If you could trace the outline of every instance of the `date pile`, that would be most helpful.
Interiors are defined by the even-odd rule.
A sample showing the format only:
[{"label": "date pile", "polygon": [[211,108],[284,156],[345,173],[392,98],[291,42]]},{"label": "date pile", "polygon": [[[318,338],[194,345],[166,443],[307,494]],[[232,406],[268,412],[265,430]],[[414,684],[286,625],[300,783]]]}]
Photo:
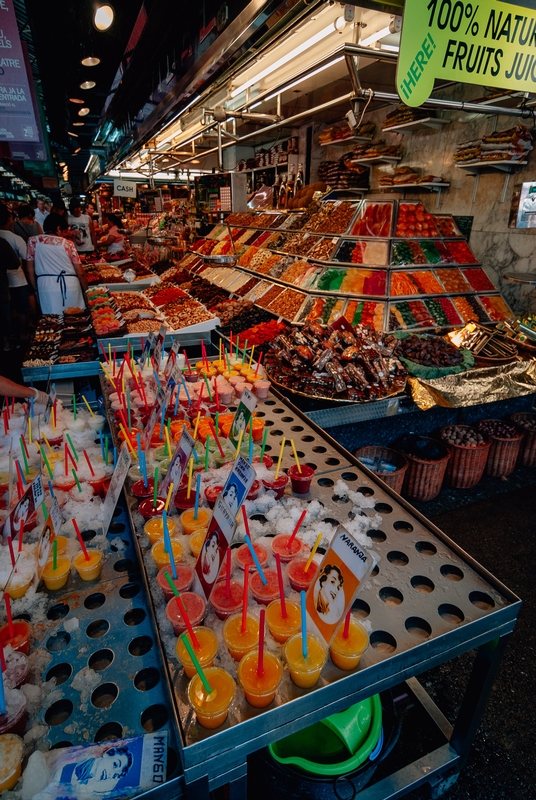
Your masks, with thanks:
[{"label": "date pile", "polygon": [[452,425],[445,428],[441,431],[441,438],[448,444],[455,445],[461,447],[475,448],[486,444],[489,440],[484,432],[480,432],[471,427],[462,425]]},{"label": "date pile", "polygon": [[395,340],[386,340],[382,334],[361,325],[356,326],[353,331],[336,329],[311,323],[300,329],[289,329],[275,338],[264,363],[271,379],[283,387],[304,393],[312,397],[336,399],[357,402],[379,399],[403,390],[406,382],[406,370],[394,355]]},{"label": "date pile", "polygon": [[396,356],[401,356],[415,363],[429,367],[452,367],[457,366],[463,361],[463,357],[460,351],[452,344],[441,337],[431,336],[421,336],[411,335],[404,339],[398,340],[395,350]]},{"label": "date pile", "polygon": [[516,418],[516,425],[523,430],[530,432],[536,432],[536,416],[525,418]]},{"label": "date pile", "polygon": [[478,423],[478,431],[493,438],[508,439],[516,438],[521,434],[514,425],[502,420],[485,420]]}]

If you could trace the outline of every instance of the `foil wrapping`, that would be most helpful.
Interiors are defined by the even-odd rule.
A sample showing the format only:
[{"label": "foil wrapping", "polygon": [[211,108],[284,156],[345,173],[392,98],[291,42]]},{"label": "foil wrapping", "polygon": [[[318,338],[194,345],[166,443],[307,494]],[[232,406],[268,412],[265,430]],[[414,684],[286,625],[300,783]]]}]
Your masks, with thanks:
[{"label": "foil wrapping", "polygon": [[408,377],[408,386],[413,400],[421,410],[427,410],[435,406],[455,408],[499,401],[536,393],[536,359],[525,361],[518,361],[501,366],[478,368],[436,379],[426,380],[413,377]]}]

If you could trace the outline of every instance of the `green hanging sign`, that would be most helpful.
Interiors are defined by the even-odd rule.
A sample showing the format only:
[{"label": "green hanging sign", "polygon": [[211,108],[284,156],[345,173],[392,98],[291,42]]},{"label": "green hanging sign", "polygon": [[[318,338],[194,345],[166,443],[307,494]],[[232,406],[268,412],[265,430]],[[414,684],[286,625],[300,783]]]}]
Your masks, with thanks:
[{"label": "green hanging sign", "polygon": [[409,106],[418,107],[431,96],[435,79],[439,79],[519,91],[536,92],[536,12],[534,0],[518,0],[522,5],[502,0],[406,0],[397,72],[397,90],[403,102]]}]

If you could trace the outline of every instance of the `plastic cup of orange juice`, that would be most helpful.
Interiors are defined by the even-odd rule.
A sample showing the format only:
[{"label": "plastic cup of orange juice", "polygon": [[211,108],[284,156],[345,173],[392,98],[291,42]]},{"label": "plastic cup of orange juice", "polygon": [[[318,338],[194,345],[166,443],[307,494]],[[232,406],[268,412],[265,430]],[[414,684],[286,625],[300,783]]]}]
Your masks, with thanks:
[{"label": "plastic cup of orange juice", "polygon": [[55,540],[57,543],[57,554],[62,555],[66,552],[67,548],[68,541],[66,536],[60,535],[56,535]]},{"label": "plastic cup of orange juice", "polygon": [[[212,666],[213,662],[218,650],[218,639],[216,635],[210,628],[202,627],[195,627],[194,632],[201,648],[197,649],[194,646],[194,652],[203,670]],[[176,650],[177,656],[183,667],[186,677],[193,678],[196,673],[196,669],[190,657],[181,635],[177,640],[176,645]]]},{"label": "plastic cup of orange juice", "polygon": [[223,628],[223,636],[226,644],[232,657],[235,661],[240,661],[248,653],[257,647],[259,639],[259,619],[249,613],[246,618],[246,630],[242,632],[242,613],[236,613],[229,617],[225,622]]},{"label": "plastic cup of orange juice", "polygon": [[56,591],[64,587],[68,579],[71,567],[70,559],[65,556],[57,556],[56,569],[54,569],[54,562],[52,558],[48,560],[43,571],[42,576],[47,590],[52,591]]},{"label": "plastic cup of orange juice", "polygon": [[311,688],[316,685],[327,659],[328,651],[326,646],[320,638],[313,634],[307,632],[307,657],[303,657],[302,646],[302,634],[300,633],[288,639],[285,645],[284,654],[289,667],[292,680],[296,685],[302,688]]},{"label": "plastic cup of orange juice", "polygon": [[[144,531],[148,537],[153,546],[158,540],[163,538],[164,533],[163,520],[162,516],[157,516],[147,520],[144,526]],[[175,534],[176,524],[173,518],[168,517],[167,520],[168,530],[171,537]]]},{"label": "plastic cup of orange juice", "polygon": [[194,557],[198,558],[206,536],[207,530],[206,528],[200,528],[190,535],[188,539],[188,544],[191,552]]},{"label": "plastic cup of orange juice", "polygon": [[[281,563],[287,563],[294,557],[300,554],[304,554],[305,543],[299,536],[295,536],[289,547],[289,541],[291,538],[291,534],[281,533],[272,538],[271,541],[272,550],[274,554],[279,554]],[[308,546],[306,552],[310,552]]]},{"label": "plastic cup of orange juice", "polygon": [[0,793],[14,788],[18,781],[21,775],[22,760],[23,754],[23,740],[16,734],[7,733],[0,736]]},{"label": "plastic cup of orange juice", "polygon": [[349,629],[347,638],[344,638],[344,622],[339,628],[330,646],[330,654],[332,662],[340,669],[345,670],[351,670],[357,667],[362,656],[369,644],[369,634],[363,625],[351,616]]},{"label": "plastic cup of orange juice", "polygon": [[[158,569],[159,570],[166,566],[170,566],[171,562],[170,554],[166,552],[164,539],[160,539],[155,543],[151,549],[151,554]],[[180,562],[182,557],[182,544],[176,539],[171,539],[171,547],[173,558],[173,562]]]},{"label": "plastic cup of orange juice", "polygon": [[212,515],[207,509],[200,507],[198,509],[197,519],[194,518],[195,510],[193,507],[182,512],[180,519],[184,534],[190,535],[199,528],[208,527]]},{"label": "plastic cup of orange juice", "polygon": [[99,578],[102,566],[103,556],[101,550],[92,550],[88,549],[87,551],[89,558],[87,560],[82,550],[77,554],[73,560],[73,564],[81,579],[85,581],[91,581]]},{"label": "plastic cup of orange juice", "polygon": [[204,672],[212,692],[208,693],[198,675],[194,676],[188,686],[188,699],[197,716],[197,720],[202,727],[209,729],[215,729],[222,725],[226,720],[229,708],[234,699],[236,691],[235,681],[228,672],[221,668],[215,667],[208,667]]},{"label": "plastic cup of orange juice", "polygon": [[263,656],[263,675],[258,675],[258,652],[254,650],[243,657],[238,666],[238,678],[244,690],[246,699],[249,704],[257,708],[263,708],[269,705],[273,700],[277,689],[283,677],[283,667],[280,660],[270,652],[265,650]]},{"label": "plastic cup of orange juice", "polygon": [[287,616],[283,617],[280,599],[272,601],[267,607],[266,612],[266,621],[270,632],[273,638],[279,643],[284,643],[292,636],[299,633],[301,625],[301,618],[300,607],[292,601],[286,600],[285,605]]},{"label": "plastic cup of orange juice", "polygon": [[9,644],[12,649],[29,655],[30,643],[31,625],[25,620],[14,620],[12,628],[13,634],[11,636],[8,623],[0,628],[0,642],[5,649]]}]

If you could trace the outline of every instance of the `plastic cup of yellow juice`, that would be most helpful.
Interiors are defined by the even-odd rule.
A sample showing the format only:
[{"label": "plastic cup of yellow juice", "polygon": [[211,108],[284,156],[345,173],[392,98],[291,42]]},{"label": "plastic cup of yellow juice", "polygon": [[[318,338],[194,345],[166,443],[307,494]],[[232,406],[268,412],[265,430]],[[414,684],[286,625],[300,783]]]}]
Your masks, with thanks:
[{"label": "plastic cup of yellow juice", "polygon": [[206,528],[198,528],[195,532],[191,534],[188,540],[188,544],[192,555],[196,558],[198,557],[204,542],[206,536],[207,530]]},{"label": "plastic cup of yellow juice", "polygon": [[357,667],[361,657],[369,645],[369,636],[367,631],[363,625],[353,618],[350,618],[350,625],[347,639],[344,638],[344,622],[339,628],[330,646],[330,654],[332,662],[340,669],[345,670],[351,670]]},{"label": "plastic cup of yellow juice", "polygon": [[91,581],[99,578],[102,566],[103,556],[102,551],[88,549],[87,552],[89,557],[87,560],[82,550],[77,554],[73,560],[73,564],[81,579],[85,581]]},{"label": "plastic cup of yellow juice", "polygon": [[200,725],[208,729],[215,729],[222,725],[226,720],[229,708],[235,696],[236,690],[235,682],[231,675],[222,668],[210,667],[203,671],[213,692],[208,693],[197,673],[188,684],[188,699],[196,715]]},{"label": "plastic cup of yellow juice", "polygon": [[7,733],[0,736],[0,793],[14,788],[20,778],[23,753],[23,741],[18,735]]},{"label": "plastic cup of yellow juice", "polygon": [[[218,639],[216,635],[210,628],[202,627],[195,627],[194,632],[201,648],[197,649],[193,648],[196,656],[202,669],[205,670],[213,665],[214,658],[218,650]],[[177,656],[183,667],[186,677],[193,678],[197,673],[181,635],[177,640],[176,645],[176,650]]]},{"label": "plastic cup of yellow juice", "polygon": [[301,616],[300,607],[294,602],[287,600],[285,602],[287,617],[283,617],[280,600],[274,600],[267,606],[266,613],[266,621],[270,632],[273,638],[279,643],[284,643],[292,636],[299,633],[301,625]]},{"label": "plastic cup of yellow juice", "polygon": [[283,667],[280,660],[274,655],[268,651],[264,651],[263,658],[263,674],[258,676],[258,650],[253,650],[243,657],[238,666],[238,678],[244,690],[247,702],[254,707],[263,708],[269,705],[273,700],[277,689],[283,677]]},{"label": "plastic cup of yellow juice", "polygon": [[223,628],[223,636],[226,644],[232,657],[235,661],[240,661],[247,653],[256,648],[259,640],[259,619],[249,613],[246,618],[246,630],[242,633],[242,613],[237,613],[230,616],[225,622]]},{"label": "plastic cup of yellow juice", "polygon": [[70,573],[71,565],[70,559],[64,556],[57,556],[56,569],[54,569],[54,563],[53,559],[49,559],[46,564],[42,576],[47,590],[54,591],[61,589],[66,583]]},{"label": "plastic cup of yellow juice", "polygon": [[[164,534],[163,519],[161,516],[155,516],[147,521],[144,526],[144,531],[153,546],[159,539],[162,539]],[[176,527],[176,524],[173,518],[168,517],[167,520],[168,529],[170,536],[174,535]]]},{"label": "plastic cup of yellow juice", "polygon": [[180,519],[184,534],[190,535],[199,528],[208,527],[212,515],[211,512],[204,508],[198,508],[198,514],[197,519],[194,518],[195,510],[196,509],[192,508],[182,512]]},{"label": "plastic cup of yellow juice", "polygon": [[[159,571],[164,566],[170,565],[171,562],[170,555],[165,551],[163,539],[159,539],[153,546],[151,550],[151,554]],[[181,561],[182,555],[182,545],[177,539],[171,539],[171,546],[174,563]]]},{"label": "plastic cup of yellow juice", "polygon": [[320,638],[313,634],[307,632],[307,650],[308,654],[305,659],[302,652],[302,634],[300,633],[288,639],[284,649],[285,657],[289,667],[292,680],[298,686],[302,688],[312,688],[317,682],[327,659],[328,653],[327,647]]}]

